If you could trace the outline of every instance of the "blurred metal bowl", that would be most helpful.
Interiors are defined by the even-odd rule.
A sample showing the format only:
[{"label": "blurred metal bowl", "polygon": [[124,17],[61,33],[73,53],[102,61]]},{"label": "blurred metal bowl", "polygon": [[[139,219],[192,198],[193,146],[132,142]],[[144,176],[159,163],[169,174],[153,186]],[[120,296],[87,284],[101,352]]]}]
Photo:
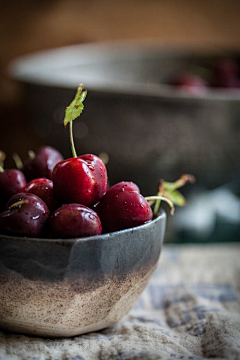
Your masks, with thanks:
[{"label": "blurred metal bowl", "polygon": [[34,130],[43,143],[55,146],[66,156],[70,155],[68,139],[62,123],[65,108],[73,98],[78,84],[82,82],[89,91],[84,112],[80,121],[75,122],[76,146],[79,154],[87,152],[98,154],[102,152],[107,152],[110,158],[108,169],[112,183],[122,180],[131,180],[137,182],[144,193],[155,193],[158,178],[174,179],[184,172],[193,173],[198,178],[198,182],[208,187],[214,187],[230,180],[239,168],[240,142],[240,91],[212,90],[200,96],[193,96],[165,84],[174,74],[187,69],[194,63],[211,61],[227,54],[164,48],[155,43],[129,43],[121,43],[71,46],[37,53],[17,59],[11,65],[9,70],[12,77],[23,84]]}]

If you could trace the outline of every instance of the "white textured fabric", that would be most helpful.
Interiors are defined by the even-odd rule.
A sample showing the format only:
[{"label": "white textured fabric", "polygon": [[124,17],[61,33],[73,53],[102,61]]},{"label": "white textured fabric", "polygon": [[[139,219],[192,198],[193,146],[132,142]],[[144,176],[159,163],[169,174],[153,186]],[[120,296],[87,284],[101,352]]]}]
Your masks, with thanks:
[{"label": "white textured fabric", "polygon": [[68,339],[48,340],[0,332],[0,360],[111,360],[135,360],[180,359],[187,360],[210,359],[208,358],[240,360],[240,244],[216,244],[214,245],[187,245],[165,246],[157,269],[134,309],[118,324],[102,331]]}]

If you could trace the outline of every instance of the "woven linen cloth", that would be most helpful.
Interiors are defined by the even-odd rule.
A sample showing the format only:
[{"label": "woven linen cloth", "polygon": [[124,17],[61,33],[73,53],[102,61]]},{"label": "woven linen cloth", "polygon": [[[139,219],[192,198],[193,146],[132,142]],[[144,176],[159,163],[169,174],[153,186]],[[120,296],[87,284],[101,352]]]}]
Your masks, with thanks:
[{"label": "woven linen cloth", "polygon": [[240,359],[240,243],[205,245],[164,245],[158,267],[134,309],[116,325],[98,332],[83,335],[72,338],[52,340],[0,332],[0,360],[6,360],[10,359],[17,360],[133,360],[143,359],[147,360],[168,359],[196,360],[201,359]]}]

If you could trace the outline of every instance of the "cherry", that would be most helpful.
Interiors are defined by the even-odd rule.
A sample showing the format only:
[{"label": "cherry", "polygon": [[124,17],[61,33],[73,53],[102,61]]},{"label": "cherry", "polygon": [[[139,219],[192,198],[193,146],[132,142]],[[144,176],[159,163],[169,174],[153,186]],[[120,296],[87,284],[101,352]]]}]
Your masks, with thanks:
[{"label": "cherry", "polygon": [[55,211],[52,215],[50,219],[50,224],[52,236],[56,238],[71,238],[84,237],[98,235],[102,234],[102,227],[100,219],[97,213],[91,209],[83,205],[78,204],[66,204],[61,207]]},{"label": "cherry", "polygon": [[36,195],[44,201],[48,207],[50,211],[52,211],[56,209],[58,205],[58,202],[54,192],[53,181],[46,178],[39,178],[33,180],[27,184],[26,185],[26,186],[21,189],[21,192],[31,193]]},{"label": "cherry", "polygon": [[[175,209],[173,205],[184,206],[186,203],[185,199],[178,190],[186,184],[195,182],[194,176],[187,174],[183,174],[179,179],[174,182],[167,182],[162,179],[159,179],[158,192],[155,196],[151,196],[144,198],[140,193],[138,186],[132,182],[121,182],[116,184],[108,189],[105,195],[95,207],[96,210],[99,215],[105,230],[109,232],[135,227],[152,220],[153,216],[158,216],[160,203],[162,200],[168,203],[171,209],[171,214],[173,214]],[[150,206],[155,204],[153,214]]]},{"label": "cherry", "polygon": [[18,192],[22,188],[26,185],[26,179],[23,173],[19,170],[14,169],[6,170],[5,171],[0,166],[0,208],[4,208],[7,202],[11,196]]},{"label": "cherry", "polygon": [[39,236],[42,232],[45,224],[50,214],[47,205],[37,196],[33,194],[27,193],[19,193],[12,196],[8,202],[6,206],[6,210],[0,214],[0,229],[6,233],[15,234],[25,236],[30,236],[35,237]]},{"label": "cherry", "polygon": [[53,172],[53,181],[56,194],[63,202],[70,203],[76,202],[88,206],[94,205],[102,198],[106,191],[107,185],[107,171],[101,159],[94,155],[90,154],[64,160],[56,165]]},{"label": "cherry", "polygon": [[212,85],[213,87],[232,88],[239,88],[240,86],[239,69],[240,71],[238,64],[232,60],[230,59],[224,59],[220,61],[219,61],[213,70]]},{"label": "cherry", "polygon": [[53,169],[57,163],[63,160],[63,156],[55,149],[49,146],[45,146],[40,148],[37,154],[32,158],[26,161],[23,167],[23,171],[28,181],[30,181],[36,178],[45,178],[52,179],[52,173]]},{"label": "cherry", "polygon": [[90,154],[86,154],[81,156],[77,156],[73,139],[73,126],[72,122],[82,113],[83,107],[83,102],[86,96],[87,92],[83,91],[83,85],[79,85],[75,98],[72,102],[66,109],[64,121],[65,126],[69,125],[70,140],[73,157],[62,161],[55,166],[53,173],[53,179],[55,191],[57,195],[63,202],[70,203],[79,203],[88,206],[94,205],[102,198],[106,191],[107,185],[107,173],[106,168],[102,160],[97,156]]},{"label": "cherry", "polygon": [[188,73],[184,73],[186,74],[181,74],[176,77],[170,84],[174,86],[191,94],[195,95],[204,93],[207,89],[207,85],[205,81],[199,77],[195,75]]},{"label": "cherry", "polygon": [[123,181],[118,183],[114,185],[108,189],[105,195],[100,201],[96,207],[96,210],[99,215],[102,222],[105,230],[109,232],[125,229],[133,227],[138,226],[152,220],[153,214],[151,208],[148,203],[145,199],[140,193],[139,189],[136,184],[131,182],[127,182]]}]

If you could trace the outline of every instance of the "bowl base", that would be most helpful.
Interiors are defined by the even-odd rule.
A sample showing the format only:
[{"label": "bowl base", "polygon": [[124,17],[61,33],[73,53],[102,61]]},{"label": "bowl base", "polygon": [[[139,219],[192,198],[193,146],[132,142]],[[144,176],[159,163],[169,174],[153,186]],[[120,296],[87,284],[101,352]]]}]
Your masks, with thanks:
[{"label": "bowl base", "polygon": [[[27,310],[19,311],[19,317],[12,318],[6,316],[0,320],[0,327],[6,330],[13,332],[30,335],[55,338],[60,337],[71,337],[86,333],[100,330],[116,324],[123,316],[127,314],[137,301],[140,295],[146,286],[149,279],[156,267],[156,264],[142,276],[135,276],[128,277],[125,281],[121,283],[113,281],[105,283],[102,288],[95,291],[99,294],[87,294],[88,299],[83,299],[80,295],[73,299],[71,303],[65,305],[67,313],[59,319],[56,313],[55,324],[51,321],[42,320],[38,313],[38,317],[34,318],[33,313],[28,313],[28,317],[24,317],[20,318],[20,314],[24,314]],[[81,320],[77,319],[76,314],[73,319],[71,315],[80,313],[80,317],[84,320],[81,327]],[[81,303],[89,304],[88,309],[84,310]],[[109,296],[109,290],[111,286],[111,290],[112,296]],[[108,297],[104,298],[104,294],[108,293]],[[99,320],[99,313],[101,315]]]}]

